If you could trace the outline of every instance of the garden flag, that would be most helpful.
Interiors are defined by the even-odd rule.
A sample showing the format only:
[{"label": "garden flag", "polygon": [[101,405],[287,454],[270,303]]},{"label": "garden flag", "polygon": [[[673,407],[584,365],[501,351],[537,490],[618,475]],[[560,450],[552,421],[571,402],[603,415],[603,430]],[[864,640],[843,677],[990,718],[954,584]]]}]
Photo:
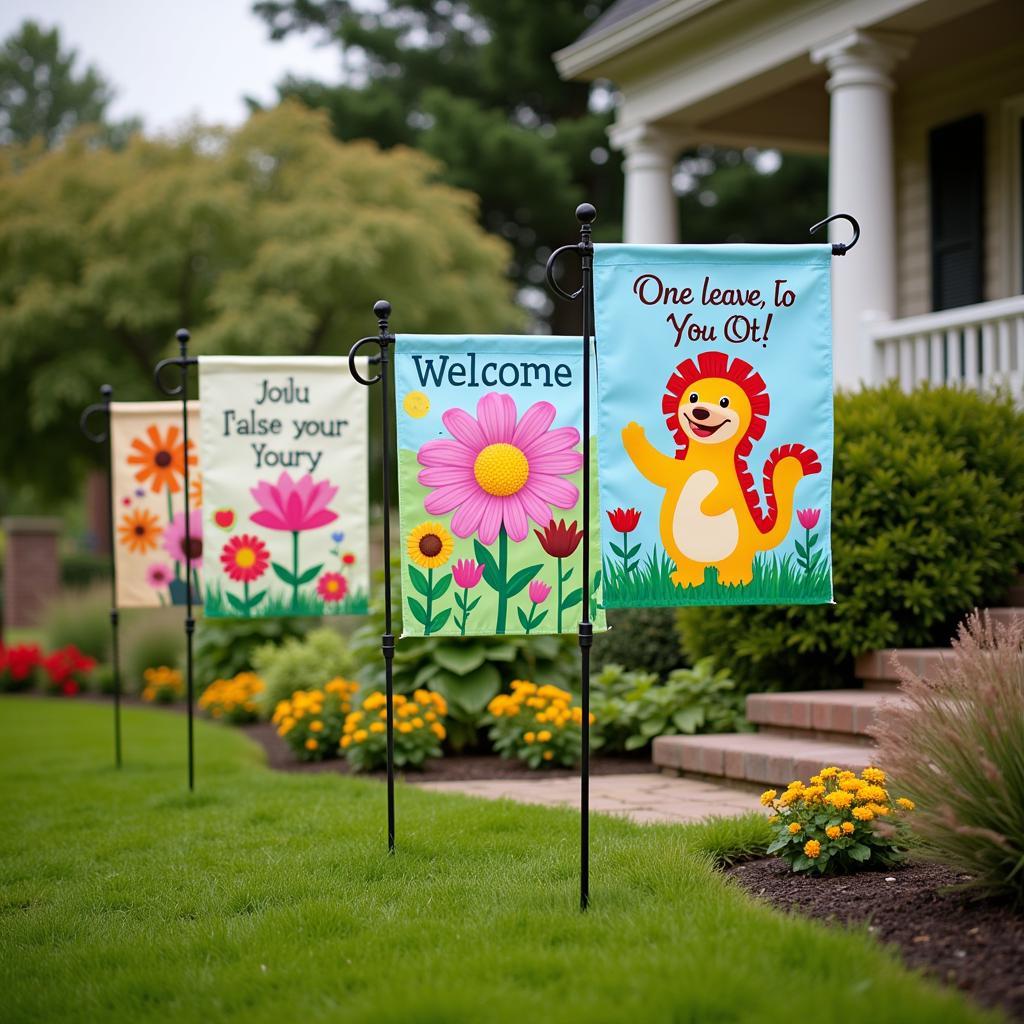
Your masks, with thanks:
[{"label": "garden flag", "polygon": [[203,519],[207,542],[204,558],[205,615],[216,617],[262,617],[300,615],[366,614],[368,607],[367,391],[351,378],[346,359],[325,357],[200,357],[199,366],[205,501]]},{"label": "garden flag", "polygon": [[[404,636],[562,633],[576,631],[584,593],[590,598],[595,629],[604,629],[600,589],[596,470],[592,473],[591,580],[582,580],[582,340],[568,337],[400,335],[395,343]],[[597,440],[591,437],[592,466]]]},{"label": "garden flag", "polygon": [[608,517],[602,555],[607,607],[826,603],[831,601],[830,506],[833,431],[829,244],[680,246],[596,245],[595,295],[598,360],[601,507]]},{"label": "garden flag", "polygon": [[198,462],[199,404],[189,402],[189,429],[188,460],[191,495],[190,550],[186,550],[184,507],[184,478],[186,454],[180,402],[110,403],[110,428],[115,534],[116,601],[118,608],[135,608],[186,603],[188,576],[197,587],[202,548],[201,518],[198,509],[202,499],[202,483]]}]

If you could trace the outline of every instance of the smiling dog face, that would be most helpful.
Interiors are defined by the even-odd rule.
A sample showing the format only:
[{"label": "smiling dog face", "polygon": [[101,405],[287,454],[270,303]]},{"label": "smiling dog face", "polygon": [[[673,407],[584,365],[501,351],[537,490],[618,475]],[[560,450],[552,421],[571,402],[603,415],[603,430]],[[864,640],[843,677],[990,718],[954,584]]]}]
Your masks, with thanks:
[{"label": "smiling dog face", "polygon": [[750,400],[742,387],[728,379],[715,377],[698,379],[681,395],[678,407],[679,423],[687,437],[694,442],[707,445],[721,444],[743,434],[751,418]]}]

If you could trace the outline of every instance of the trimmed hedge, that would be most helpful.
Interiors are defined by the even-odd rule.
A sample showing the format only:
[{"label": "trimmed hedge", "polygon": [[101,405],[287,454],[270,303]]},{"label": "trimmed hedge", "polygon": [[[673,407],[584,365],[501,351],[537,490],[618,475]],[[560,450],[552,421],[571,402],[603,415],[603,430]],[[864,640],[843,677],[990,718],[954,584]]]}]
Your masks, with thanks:
[{"label": "trimmed hedge", "polygon": [[834,606],[808,606],[680,609],[677,618],[683,648],[693,661],[709,655],[748,690],[822,688],[850,683],[855,656],[873,649],[946,645],[960,620],[971,608],[999,602],[1024,561],[1024,415],[1007,395],[995,397],[948,389],[924,389],[908,395],[891,386],[836,396],[833,507]]}]

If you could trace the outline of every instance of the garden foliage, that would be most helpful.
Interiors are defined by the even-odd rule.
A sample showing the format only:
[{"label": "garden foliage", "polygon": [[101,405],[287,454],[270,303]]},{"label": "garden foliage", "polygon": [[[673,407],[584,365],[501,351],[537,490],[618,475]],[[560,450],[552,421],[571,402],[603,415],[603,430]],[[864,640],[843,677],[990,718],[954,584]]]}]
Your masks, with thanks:
[{"label": "garden foliage", "polygon": [[655,736],[709,732],[730,732],[748,729],[744,715],[744,698],[726,671],[715,669],[711,659],[703,659],[691,668],[675,669],[662,682],[655,673],[623,669],[621,665],[609,665],[593,679],[591,705],[597,720],[598,743],[605,752],[632,751],[647,746]]},{"label": "garden foliage", "polygon": [[901,859],[905,838],[898,819],[915,808],[914,802],[906,797],[892,798],[885,786],[886,774],[876,767],[868,767],[860,774],[834,767],[824,768],[805,785],[801,780],[793,781],[780,797],[774,788],[761,794],[761,803],[772,811],[769,821],[773,836],[767,854],[776,854],[796,871],[814,871],[820,874],[855,870],[866,867],[888,867]]},{"label": "garden foliage", "polygon": [[353,681],[338,677],[326,682],[322,687],[297,690],[276,704],[272,718],[279,735],[284,738],[300,761],[317,761],[338,756],[339,742],[346,717],[351,710],[353,698],[359,686]]},{"label": "garden foliage", "polygon": [[127,692],[141,692],[145,685],[144,678],[146,669],[163,666],[177,668],[184,664],[185,648],[185,637],[182,625],[180,609],[167,608],[163,609],[147,609],[122,615],[121,643],[122,647],[122,688]]},{"label": "garden foliage", "polygon": [[302,638],[290,637],[280,644],[265,644],[252,653],[252,667],[265,683],[265,689],[260,693],[258,701],[263,717],[269,717],[281,702],[290,698],[296,691],[319,688],[333,678],[350,676],[358,663],[350,650],[345,637],[333,629],[324,627],[314,630]]},{"label": "garden foliage", "polygon": [[[400,768],[421,768],[427,757],[442,757],[441,745],[447,734],[443,720],[448,710],[446,701],[440,694],[417,688],[412,695],[394,694],[394,764]],[[386,766],[386,697],[382,691],[374,691],[363,700],[359,709],[351,711],[346,717],[339,747],[349,763],[357,771],[369,771]]]},{"label": "garden foliage", "polygon": [[201,694],[198,701],[199,708],[212,718],[234,724],[243,724],[258,720],[259,707],[256,701],[257,695],[265,689],[262,679],[253,672],[241,672],[230,679],[215,679]]},{"label": "garden foliage", "polygon": [[141,693],[142,699],[151,703],[166,704],[174,702],[185,697],[185,685],[182,673],[178,670],[164,665],[148,668],[143,673],[144,686]]},{"label": "garden foliage", "polygon": [[53,601],[47,606],[42,624],[46,647],[59,648],[71,644],[97,661],[108,659],[111,640],[110,605],[110,593],[108,584],[73,591]]},{"label": "garden foliage", "polygon": [[660,678],[677,668],[686,666],[687,660],[680,648],[675,622],[675,611],[670,608],[637,608],[633,609],[612,609],[607,612],[609,631],[595,638],[591,656],[592,666],[596,672],[610,665],[620,665],[632,670],[652,673]]},{"label": "garden foliage", "polygon": [[310,620],[283,617],[262,619],[201,619],[197,624],[194,647],[195,669],[197,679],[202,683],[220,679],[228,679],[252,668],[253,657],[256,649],[265,644],[280,644],[291,637],[302,638],[311,629]]},{"label": "garden foliage", "polygon": [[794,689],[837,685],[850,677],[855,656],[877,648],[943,645],[965,611],[999,601],[1024,559],[1024,415],[1008,396],[989,396],[949,389],[923,389],[906,395],[893,385],[836,397],[832,541],[836,605],[681,609],[678,616],[683,648],[693,660],[710,655],[747,690],[770,687]]},{"label": "garden foliage", "polygon": [[970,874],[977,889],[1024,906],[1024,616],[1011,625],[999,625],[976,613],[960,629],[951,654],[927,681],[901,669],[901,702],[889,707],[879,727],[879,757],[920,808],[913,825],[922,852]]},{"label": "garden foliage", "polygon": [[[582,745],[582,708],[572,704],[572,693],[549,684],[539,685],[527,680],[514,680],[509,694],[500,694],[488,704],[489,736],[497,753],[508,759],[518,758],[534,769],[550,766],[572,767],[580,760]],[[592,725],[595,717],[592,713],[590,719]]]}]

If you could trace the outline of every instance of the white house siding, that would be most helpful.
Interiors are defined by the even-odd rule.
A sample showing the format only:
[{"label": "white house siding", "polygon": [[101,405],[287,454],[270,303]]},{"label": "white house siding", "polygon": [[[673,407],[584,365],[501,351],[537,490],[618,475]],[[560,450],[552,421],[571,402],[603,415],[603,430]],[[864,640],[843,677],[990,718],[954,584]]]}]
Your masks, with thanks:
[{"label": "white house siding", "polygon": [[1015,278],[1008,272],[1006,255],[1012,238],[1020,240],[1011,218],[1007,189],[1020,186],[1008,180],[1010,163],[1004,118],[1004,102],[1014,96],[1024,96],[1024,39],[1003,50],[900,84],[895,96],[894,119],[897,170],[898,264],[900,269],[898,293],[898,316],[905,317],[931,312],[930,223],[928,175],[928,135],[931,128],[977,113],[985,114],[985,300],[993,300],[1020,293],[1019,275]]}]

